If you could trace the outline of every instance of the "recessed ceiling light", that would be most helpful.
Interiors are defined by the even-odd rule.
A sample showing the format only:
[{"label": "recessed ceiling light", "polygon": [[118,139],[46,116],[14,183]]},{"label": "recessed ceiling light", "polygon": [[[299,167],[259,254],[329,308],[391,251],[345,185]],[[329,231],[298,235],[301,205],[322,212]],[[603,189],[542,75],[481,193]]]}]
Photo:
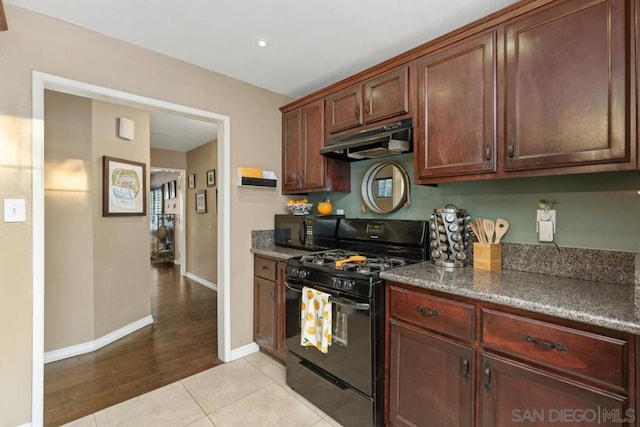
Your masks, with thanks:
[{"label": "recessed ceiling light", "polygon": [[264,48],[268,46],[268,41],[264,39],[258,39],[256,43],[259,47]]}]

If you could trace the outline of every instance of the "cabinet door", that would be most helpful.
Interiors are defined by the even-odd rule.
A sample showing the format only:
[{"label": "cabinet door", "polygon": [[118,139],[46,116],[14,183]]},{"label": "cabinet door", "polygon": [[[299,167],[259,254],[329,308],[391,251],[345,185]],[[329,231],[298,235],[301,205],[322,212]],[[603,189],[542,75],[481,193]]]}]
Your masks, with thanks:
[{"label": "cabinet door", "polygon": [[486,34],[463,41],[424,57],[418,61],[418,108],[419,114],[416,144],[416,180],[438,177],[491,172],[496,171],[496,150],[495,117],[496,96],[495,77],[496,70],[495,59],[496,37],[494,31]]},{"label": "cabinet door", "polygon": [[590,426],[596,425],[611,426],[629,425],[624,422],[627,402],[626,398],[575,382],[549,372],[542,371],[508,359],[484,353],[480,373],[482,380],[481,412],[482,426],[503,426],[526,425],[546,426],[553,425]]},{"label": "cabinet door", "polygon": [[269,350],[275,350],[276,340],[276,286],[275,282],[256,277],[254,279],[254,339],[261,347],[265,347]]},{"label": "cabinet door", "polygon": [[276,292],[276,316],[277,322],[276,345],[276,354],[284,363],[286,360],[286,324],[285,320],[286,304],[286,293],[284,280],[286,264],[285,262],[278,262],[278,280],[276,284],[277,287]]},{"label": "cabinet door", "polygon": [[363,125],[363,84],[358,84],[330,95],[326,99],[326,124],[328,133],[335,133],[344,130]]},{"label": "cabinet door", "polygon": [[424,332],[419,329],[398,323],[392,320],[390,324],[390,367],[389,380],[390,384],[389,409],[390,422],[394,425],[421,426],[441,425],[446,426],[473,426],[473,399],[474,381],[473,377],[474,353],[472,348],[459,344],[454,341]]},{"label": "cabinet door", "polygon": [[365,96],[364,119],[365,123],[371,123],[380,120],[409,113],[409,107],[408,66],[402,66],[402,67],[392,70],[378,77],[365,82],[364,89]]},{"label": "cabinet door", "polygon": [[629,2],[622,0],[571,0],[526,16],[505,26],[506,58],[506,131],[505,142],[506,170],[517,170],[627,161],[629,157],[629,141],[627,128],[628,108],[626,57],[628,27],[626,23],[626,8]]},{"label": "cabinet door", "polygon": [[325,182],[326,158],[319,153],[324,144],[324,104],[322,99],[302,107],[302,145],[303,149],[302,153],[301,183],[301,188],[305,189],[324,188]]},{"label": "cabinet door", "polygon": [[302,157],[302,145],[301,141],[302,131],[302,113],[301,109],[297,109],[283,115],[283,151],[282,168],[283,192],[285,193],[289,190],[297,190],[301,185],[301,178],[300,174]]}]

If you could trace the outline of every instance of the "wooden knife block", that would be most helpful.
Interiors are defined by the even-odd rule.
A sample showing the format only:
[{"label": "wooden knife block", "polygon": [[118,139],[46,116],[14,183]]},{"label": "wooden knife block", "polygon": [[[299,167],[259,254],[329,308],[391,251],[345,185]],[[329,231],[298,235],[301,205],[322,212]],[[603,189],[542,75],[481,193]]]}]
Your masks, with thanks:
[{"label": "wooden knife block", "polygon": [[501,256],[502,256],[500,243],[474,243],[473,250],[473,266],[474,268],[488,271],[501,270]]}]

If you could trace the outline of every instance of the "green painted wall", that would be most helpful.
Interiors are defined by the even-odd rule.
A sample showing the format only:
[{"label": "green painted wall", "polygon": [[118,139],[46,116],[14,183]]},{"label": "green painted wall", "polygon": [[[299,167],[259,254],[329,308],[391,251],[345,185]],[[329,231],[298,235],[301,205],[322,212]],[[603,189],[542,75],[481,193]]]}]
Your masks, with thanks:
[{"label": "green painted wall", "polygon": [[[346,216],[354,218],[427,219],[434,209],[443,207],[450,203],[467,210],[472,217],[505,218],[510,222],[510,229],[503,241],[518,243],[538,243],[535,228],[537,202],[541,199],[556,201],[557,231],[555,241],[560,246],[640,252],[640,174],[636,172],[621,172],[530,178],[505,179],[441,184],[436,187],[411,185],[411,206],[388,215],[378,215],[370,212],[362,213],[361,208],[363,202],[360,193],[361,182],[366,170],[378,160],[367,160],[351,163],[351,193],[323,193],[309,194],[308,199],[315,204],[324,197],[330,197],[335,209],[344,209]],[[413,176],[412,153],[388,158],[404,166],[409,176]]]}]

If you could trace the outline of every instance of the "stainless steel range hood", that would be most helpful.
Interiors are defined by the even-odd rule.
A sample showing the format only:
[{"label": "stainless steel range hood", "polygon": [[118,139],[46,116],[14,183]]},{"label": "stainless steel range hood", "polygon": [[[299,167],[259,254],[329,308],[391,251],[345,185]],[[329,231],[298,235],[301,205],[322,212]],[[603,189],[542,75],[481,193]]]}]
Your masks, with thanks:
[{"label": "stainless steel range hood", "polygon": [[328,157],[349,161],[354,161],[395,155],[410,152],[412,151],[412,119],[407,119],[392,123],[375,128],[371,128],[357,132],[328,139],[325,147],[320,150],[321,154]]}]

